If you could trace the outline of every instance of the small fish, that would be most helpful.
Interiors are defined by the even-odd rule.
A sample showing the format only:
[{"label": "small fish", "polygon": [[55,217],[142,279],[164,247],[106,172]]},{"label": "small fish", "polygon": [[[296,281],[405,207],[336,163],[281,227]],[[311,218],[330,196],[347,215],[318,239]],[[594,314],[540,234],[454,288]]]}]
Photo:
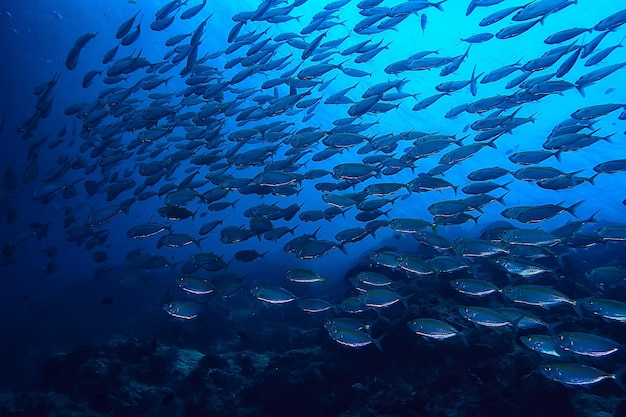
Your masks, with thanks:
[{"label": "small fish", "polygon": [[617,342],[594,334],[581,332],[565,332],[556,334],[553,338],[560,348],[565,351],[584,356],[597,357],[602,357],[610,355],[617,352],[620,346]]},{"label": "small fish", "polygon": [[253,286],[250,290],[253,296],[259,300],[269,304],[283,304],[291,302],[296,300],[295,296],[284,288],[271,286]]},{"label": "small fish", "polygon": [[167,230],[171,233],[171,226],[166,226],[156,223],[147,223],[131,227],[126,233],[127,237],[135,239],[141,239],[153,236]]},{"label": "small fish", "polygon": [[259,258],[263,258],[265,254],[266,254],[270,251],[266,251],[262,253],[260,253],[253,249],[249,250],[242,250],[235,253],[234,257],[237,261],[244,262],[250,262],[254,260]]},{"label": "small fish", "polygon": [[591,366],[574,363],[551,363],[540,366],[539,371],[548,378],[566,385],[585,386],[594,384],[606,379],[610,379],[615,380],[619,387],[626,391],[626,387],[620,379],[624,373],[623,369],[614,374],[607,373]]},{"label": "small fish", "polygon": [[416,334],[425,337],[432,338],[438,340],[443,340],[458,336],[462,339],[463,343],[468,346],[467,336],[466,333],[460,332],[455,328],[447,323],[439,320],[427,318],[422,318],[416,319],[407,322],[408,327]]},{"label": "small fish", "polygon": [[593,314],[606,319],[621,322],[626,322],[626,304],[620,301],[609,299],[605,299],[592,297],[580,301],[580,304],[586,309],[592,312]]},{"label": "small fish", "polygon": [[498,312],[495,310],[487,308],[475,306],[460,306],[458,310],[462,316],[473,323],[487,327],[501,327],[511,325],[513,324],[508,317],[503,314]]},{"label": "small fish", "polygon": [[517,303],[542,307],[546,309],[556,306],[566,304],[570,305],[575,308],[577,312],[580,315],[577,301],[571,299],[562,293],[549,287],[538,285],[528,285],[508,286],[502,289],[502,293],[510,300]]},{"label": "small fish", "polygon": [[544,355],[559,357],[562,357],[563,352],[557,344],[553,340],[552,336],[547,335],[535,334],[528,335],[522,336],[519,339],[521,343],[531,350]]},{"label": "small fish", "polygon": [[382,352],[381,340],[386,336],[384,335],[376,339],[360,329],[366,328],[359,322],[348,322],[344,319],[334,319],[326,322],[324,326],[333,340],[342,345],[354,348],[361,348],[372,344],[378,348]]},{"label": "small fish", "polygon": [[383,308],[391,306],[401,301],[408,310],[408,306],[406,298],[401,296],[392,290],[386,289],[372,289],[361,293],[358,298],[366,307],[377,308]]},{"label": "small fish", "polygon": [[77,67],[80,54],[82,50],[87,44],[91,40],[96,37],[97,33],[86,33],[77,39],[74,45],[68,53],[66,57],[65,65],[68,70],[73,70]]},{"label": "small fish", "polygon": [[206,279],[200,277],[190,276],[181,276],[178,280],[178,286],[183,290],[192,294],[200,295],[204,295],[212,293],[215,289],[213,285]]},{"label": "small fish", "polygon": [[501,291],[498,287],[488,281],[476,279],[471,279],[459,279],[451,280],[450,284],[454,289],[463,294],[482,297],[482,296],[491,294],[497,292]]},{"label": "small fish", "polygon": [[193,319],[197,317],[202,308],[202,305],[198,303],[189,301],[172,301],[163,305],[163,309],[170,315],[173,317],[182,319],[189,320]]},{"label": "small fish", "polygon": [[298,299],[297,302],[298,307],[303,311],[309,313],[321,313],[333,309],[334,305],[324,300],[318,299]]},{"label": "small fish", "polygon": [[608,286],[610,287],[626,285],[626,269],[615,267],[596,267],[585,272],[586,279],[598,286],[603,287]]}]

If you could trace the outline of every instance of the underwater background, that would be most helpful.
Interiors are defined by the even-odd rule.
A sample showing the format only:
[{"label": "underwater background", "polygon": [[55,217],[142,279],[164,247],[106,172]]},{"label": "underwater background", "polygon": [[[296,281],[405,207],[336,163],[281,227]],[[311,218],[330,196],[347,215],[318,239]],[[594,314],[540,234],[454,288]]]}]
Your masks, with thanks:
[{"label": "underwater background", "polygon": [[0,3],[1,117],[0,260],[2,335],[0,415],[167,416],[233,415],[442,416],[626,416],[624,397],[626,296],[626,205],[626,115],[624,3],[612,0],[498,0],[394,1],[201,1],[61,2],[36,0]]}]

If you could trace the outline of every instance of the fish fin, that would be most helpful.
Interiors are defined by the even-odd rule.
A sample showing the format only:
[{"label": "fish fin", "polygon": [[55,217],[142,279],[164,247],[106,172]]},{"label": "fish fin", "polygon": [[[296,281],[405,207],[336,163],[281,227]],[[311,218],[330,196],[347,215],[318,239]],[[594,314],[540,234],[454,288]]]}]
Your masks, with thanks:
[{"label": "fish fin", "polygon": [[579,92],[583,98],[586,97],[585,90],[584,92],[584,87],[583,85],[575,84],[575,87]]},{"label": "fish fin", "polygon": [[506,206],[506,203],[504,201],[504,197],[508,195],[510,191],[507,192],[499,197],[496,198],[496,202],[497,201],[501,204],[505,206]]},{"label": "fish fin", "polygon": [[585,200],[582,200],[578,202],[569,207],[568,206],[565,210],[571,214],[575,217],[578,217],[575,212],[575,211],[579,206],[585,202]]},{"label": "fish fin", "polygon": [[555,329],[565,323],[567,323],[564,321],[560,321],[556,322],[547,324],[547,330],[549,331],[550,335],[554,337],[556,334],[556,333]]},{"label": "fish fin", "polygon": [[404,306],[407,311],[409,308],[408,300],[410,296],[405,296],[407,297],[401,297],[400,299]]},{"label": "fish fin", "polygon": [[458,334],[459,338],[462,340],[463,344],[467,347],[469,347],[468,337],[467,339],[467,337],[470,332],[471,334],[472,329],[468,330],[470,331],[460,332]]},{"label": "fish fin", "polygon": [[617,370],[613,376],[613,378],[618,386],[623,390],[626,392],[626,385],[623,380],[623,377],[626,373],[626,366]]},{"label": "fish fin", "polygon": [[581,305],[580,300],[575,300],[572,306],[578,316],[578,317],[583,318],[582,303]]},{"label": "fish fin", "polygon": [[381,342],[387,335],[388,334],[384,334],[379,337],[375,339],[374,338],[370,339],[373,341],[372,342],[380,352],[383,352]]},{"label": "fish fin", "polygon": [[599,138],[603,140],[604,140],[610,143],[611,143],[613,142],[609,139],[616,134],[615,133],[612,133],[612,134],[602,137]]}]

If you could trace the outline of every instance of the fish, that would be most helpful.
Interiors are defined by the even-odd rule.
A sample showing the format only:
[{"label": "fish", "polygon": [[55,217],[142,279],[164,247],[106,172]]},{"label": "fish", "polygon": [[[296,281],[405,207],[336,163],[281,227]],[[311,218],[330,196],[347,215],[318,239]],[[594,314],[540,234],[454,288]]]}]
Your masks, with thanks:
[{"label": "fish", "polygon": [[[508,26],[499,31],[494,35],[499,39],[507,39],[518,36],[525,32],[529,30],[543,19],[539,19],[530,22],[522,23],[517,24]],[[518,16],[523,10],[519,12],[512,18],[515,20],[515,16]]]},{"label": "fish", "polygon": [[78,62],[80,54],[82,50],[90,41],[96,37],[98,33],[87,33],[80,36],[75,42],[74,46],[71,48],[66,57],[65,65],[68,70],[74,70],[78,66]]},{"label": "fish", "polygon": [[590,333],[580,332],[563,332],[555,335],[553,338],[556,344],[564,351],[584,356],[595,357],[604,357],[616,353],[619,349],[620,345],[616,342],[610,339]]},{"label": "fish", "polygon": [[615,374],[610,374],[593,367],[576,363],[549,363],[541,366],[539,369],[542,374],[548,378],[566,385],[581,386],[585,386],[594,384],[606,379],[611,379],[615,381],[619,387],[626,391],[626,387],[620,379],[624,371],[622,370]]},{"label": "fish", "polygon": [[408,306],[406,298],[389,289],[379,288],[367,290],[361,293],[358,298],[366,307],[375,308],[386,308],[400,302],[408,309]]},{"label": "fish", "polygon": [[592,32],[593,28],[570,28],[553,34],[547,37],[544,41],[544,43],[549,44],[556,44],[564,42],[578,36],[583,33],[588,32]]},{"label": "fish", "polygon": [[525,206],[509,207],[501,212],[502,216],[507,218],[516,220],[523,223],[537,223],[551,218],[563,212],[567,212],[576,217],[575,209],[585,202],[582,200],[568,207],[561,206],[562,203],[556,204],[547,204],[535,206]]},{"label": "fish", "polygon": [[524,284],[525,285],[509,286],[502,289],[504,296],[514,302],[527,305],[538,306],[547,309],[560,305],[571,305],[576,311],[580,315],[579,303],[575,300],[571,299],[562,293],[549,287],[540,285]]},{"label": "fish", "polygon": [[418,335],[437,340],[444,340],[458,336],[466,346],[468,346],[467,335],[466,333],[460,332],[452,326],[440,320],[427,318],[417,318],[419,319],[414,319],[407,322],[409,329]]},{"label": "fish", "polygon": [[560,347],[553,340],[552,336],[548,335],[535,334],[532,334],[519,337],[520,342],[525,346],[531,350],[544,355],[557,357],[561,358],[564,353]]},{"label": "fish", "polygon": [[362,323],[356,322],[357,323],[347,322],[344,320],[335,319],[327,321],[324,325],[330,337],[338,343],[353,348],[361,348],[370,345],[374,345],[378,350],[382,352],[381,340],[386,336],[383,335],[375,339],[367,333],[359,329],[363,328]]},{"label": "fish", "polygon": [[181,13],[180,18],[182,20],[187,20],[192,18],[202,11],[207,2],[207,0],[203,0],[202,3],[191,7],[187,9]]},{"label": "fish", "polygon": [[215,290],[215,288],[207,279],[199,277],[193,276],[181,276],[178,280],[178,286],[184,291],[192,294],[201,295],[205,295],[213,293]]},{"label": "fish", "polygon": [[171,226],[166,226],[156,223],[147,223],[131,227],[126,233],[127,237],[135,239],[140,239],[150,237],[158,234],[167,230],[171,233]]},{"label": "fish", "polygon": [[487,327],[501,327],[511,325],[513,324],[508,317],[500,313],[495,310],[483,307],[473,306],[459,306],[458,310],[463,317],[475,324]]},{"label": "fish", "polygon": [[273,304],[278,305],[292,302],[296,300],[296,297],[291,293],[283,288],[279,287],[269,286],[253,286],[250,291],[255,298],[259,300],[268,304]]},{"label": "fish", "polygon": [[593,170],[598,173],[612,174],[613,173],[626,171],[626,159],[615,159],[617,160],[612,160],[600,163],[593,167]]},{"label": "fish", "polygon": [[607,286],[611,287],[616,286],[621,286],[626,284],[626,269],[615,267],[598,267],[585,271],[585,278],[599,287],[603,287]]},{"label": "fish", "polygon": [[119,26],[116,32],[115,37],[120,40],[126,36],[130,31],[132,28],[137,17],[141,11],[142,10],[138,10],[133,16],[125,21],[121,24]]},{"label": "fish", "polygon": [[196,302],[188,301],[173,301],[163,305],[163,308],[170,316],[186,320],[190,320],[195,319],[198,315],[202,308],[202,305]]},{"label": "fish", "polygon": [[463,294],[481,297],[490,294],[501,291],[500,289],[488,281],[476,279],[469,279],[459,279],[451,280],[450,284],[454,289]]},{"label": "fish", "polygon": [[580,304],[587,310],[598,316],[608,320],[612,320],[620,322],[626,321],[626,303],[621,302],[616,300],[592,297],[581,300]]},{"label": "fish", "polygon": [[156,244],[157,250],[164,246],[172,248],[178,248],[182,247],[187,246],[193,243],[201,250],[200,242],[207,237],[196,239],[189,234],[181,233],[169,233],[160,237]]},{"label": "fish", "polygon": [[262,253],[257,252],[254,248],[249,250],[244,250],[236,252],[234,256],[235,260],[242,262],[250,262],[254,260],[259,258],[263,258],[265,254],[267,254],[269,251]]},{"label": "fish", "polygon": [[299,308],[303,311],[307,313],[322,313],[330,310],[334,308],[333,304],[330,303],[324,300],[318,299],[298,299],[296,302]]}]

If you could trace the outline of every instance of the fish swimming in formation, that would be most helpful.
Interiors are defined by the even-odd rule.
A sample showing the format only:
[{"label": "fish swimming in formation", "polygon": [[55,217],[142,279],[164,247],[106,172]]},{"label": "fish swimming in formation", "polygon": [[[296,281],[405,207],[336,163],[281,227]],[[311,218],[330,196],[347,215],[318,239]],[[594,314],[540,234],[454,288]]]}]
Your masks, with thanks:
[{"label": "fish swimming in formation", "polygon": [[[263,315],[250,305],[289,309],[318,318],[334,342],[350,348],[382,347],[377,324],[366,324],[367,314],[380,316],[380,327],[397,325],[394,309],[411,316],[420,302],[413,297],[419,287],[427,288],[432,299],[446,298],[439,318],[402,318],[403,329],[436,341],[458,336],[466,346],[471,333],[451,324],[450,315],[467,320],[478,328],[547,329],[551,334],[519,335],[521,344],[543,355],[566,358],[573,355],[597,358],[617,354],[622,344],[588,329],[554,333],[555,322],[528,310],[539,306],[575,327],[575,318],[558,306],[571,305],[578,316],[593,315],[618,324],[626,320],[626,305],[603,291],[624,287],[624,265],[594,265],[573,273],[569,258],[590,247],[609,247],[626,241],[626,226],[616,221],[591,229],[595,216],[577,218],[580,212],[611,198],[604,183],[619,183],[626,168],[619,139],[626,104],[615,94],[625,65],[615,33],[626,23],[626,14],[619,11],[582,27],[551,28],[553,15],[579,8],[577,0],[541,0],[504,8],[501,0],[468,0],[467,16],[483,13],[478,29],[461,27],[462,50],[455,45],[428,51],[387,38],[419,26],[426,40],[452,4],[442,1],[406,1],[386,6],[377,1],[334,1],[313,17],[314,2],[295,1],[288,5],[268,0],[232,16],[232,26],[221,34],[206,0],[193,5],[174,0],[153,11],[138,10],[107,32],[88,32],[78,38],[65,57],[69,72],[88,65],[79,56],[106,42],[98,67],[86,68],[79,83],[87,94],[62,111],[69,121],[60,131],[44,132],[40,122],[51,115],[61,73],[34,87],[35,111],[16,126],[16,132],[29,145],[22,175],[15,164],[3,170],[2,192],[9,196],[31,183],[29,195],[51,215],[53,205],[72,207],[64,216],[65,240],[93,252],[96,277],[105,276],[114,257],[106,245],[127,247],[123,265],[131,271],[173,269],[180,298],[161,304],[164,311],[176,319],[195,320],[209,302],[219,298],[235,321]],[[612,374],[586,365],[557,362],[539,367],[545,377],[569,385],[589,385],[611,378],[621,385],[622,370]],[[48,227],[43,219],[7,236],[0,265],[15,264],[18,248],[46,238]],[[480,51],[531,37],[543,24],[549,36],[524,52],[510,48],[515,57],[494,65],[481,58]],[[354,249],[370,247],[388,237],[410,249],[378,248],[366,253],[357,271],[347,277],[348,294],[330,293]],[[578,101],[610,81],[616,89],[598,101]],[[23,214],[8,206],[4,211],[8,225],[22,225]],[[152,32],[168,32],[158,56],[154,55]],[[126,231],[125,244],[110,243],[120,222]],[[282,271],[270,277],[258,271],[270,262]],[[339,18],[352,9],[361,11],[353,25]],[[457,299],[480,296],[479,305],[458,305]],[[564,276],[577,286],[559,292]],[[594,172],[571,162],[589,159]],[[154,241],[158,254],[147,253],[144,243]],[[247,265],[254,278],[232,271]],[[46,260],[46,273],[54,274],[55,262]],[[143,282],[144,278],[126,276],[123,282]],[[560,227],[555,225],[569,215],[576,218]],[[316,273],[321,264],[332,269],[331,273]],[[87,210],[78,201],[81,196],[90,199]],[[430,286],[444,276],[444,288]],[[498,29],[483,29],[507,19]],[[546,117],[553,110],[563,121]],[[572,199],[580,189],[586,198]],[[244,298],[244,307],[230,300]],[[507,224],[485,225],[493,219]],[[44,251],[53,259],[56,250]]]}]

